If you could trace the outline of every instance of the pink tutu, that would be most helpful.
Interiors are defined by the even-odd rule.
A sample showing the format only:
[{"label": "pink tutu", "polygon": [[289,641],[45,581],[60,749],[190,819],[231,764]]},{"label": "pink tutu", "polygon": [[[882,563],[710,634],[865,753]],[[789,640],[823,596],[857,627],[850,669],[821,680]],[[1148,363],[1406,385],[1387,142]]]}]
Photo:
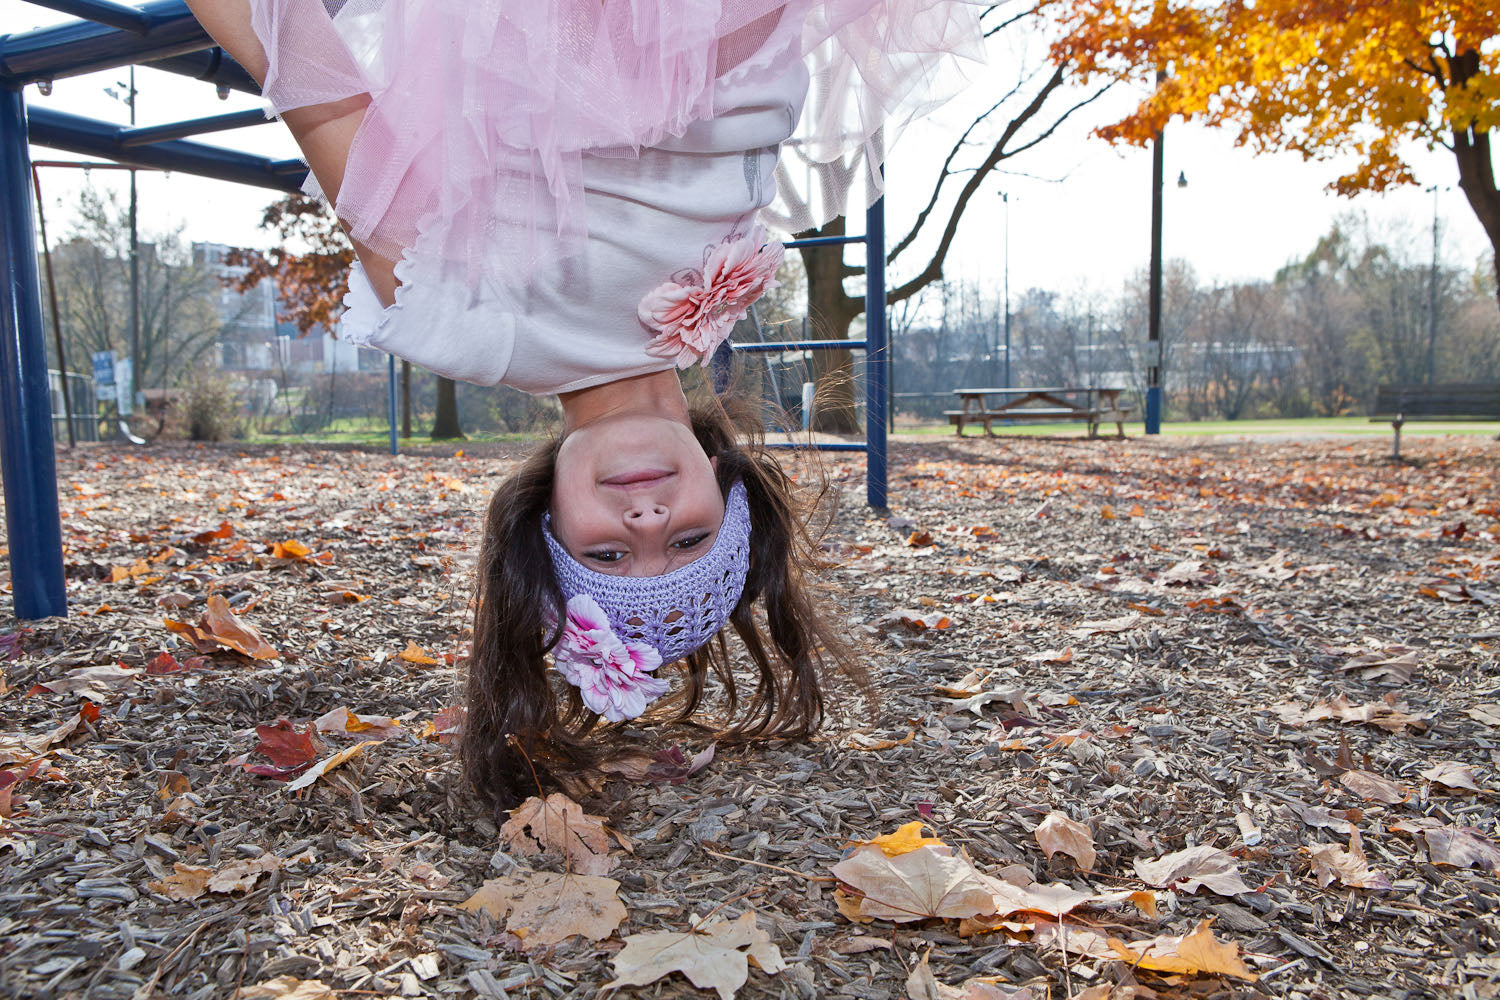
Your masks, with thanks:
[{"label": "pink tutu", "polygon": [[[267,51],[269,67],[264,93],[277,112],[368,92],[372,102],[351,150],[336,209],[355,239],[393,260],[416,244],[419,222],[442,229],[442,253],[451,268],[464,269],[471,284],[499,274],[527,273],[549,254],[576,248],[589,230],[581,167],[582,154],[627,156],[683,132],[691,123],[714,115],[715,80],[725,75],[755,73],[766,31],[792,33],[813,74],[812,94],[795,149],[811,162],[829,162],[863,146],[874,164],[901,125],[942,99],[937,67],[949,54],[980,55],[979,6],[969,0],[353,0],[250,0],[252,25]],[[780,215],[786,225],[807,225],[844,208],[793,205]],[[498,227],[516,234],[504,259],[496,259],[488,235]]]}]

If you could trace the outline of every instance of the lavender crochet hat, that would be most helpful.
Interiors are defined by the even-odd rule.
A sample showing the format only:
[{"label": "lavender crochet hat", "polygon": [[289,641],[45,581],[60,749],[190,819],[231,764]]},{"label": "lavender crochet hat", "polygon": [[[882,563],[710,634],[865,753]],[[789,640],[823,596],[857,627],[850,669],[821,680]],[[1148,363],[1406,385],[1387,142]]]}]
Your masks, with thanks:
[{"label": "lavender crochet hat", "polygon": [[740,600],[748,574],[750,547],[750,514],[744,484],[737,480],[729,491],[722,525],[709,551],[693,562],[660,576],[636,577],[604,574],[579,564],[553,535],[549,518],[544,533],[562,593],[570,601],[579,596],[591,597],[607,617],[614,633],[626,642],[647,644],[661,656],[661,663],[670,663],[696,651],[720,630]]}]

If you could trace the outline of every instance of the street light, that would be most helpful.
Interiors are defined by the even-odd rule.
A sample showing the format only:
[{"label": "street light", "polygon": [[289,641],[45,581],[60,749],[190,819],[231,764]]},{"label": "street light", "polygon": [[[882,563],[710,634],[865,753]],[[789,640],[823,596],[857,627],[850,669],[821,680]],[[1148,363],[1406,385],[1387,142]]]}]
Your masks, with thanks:
[{"label": "street light", "polygon": [[1011,388],[1011,195],[1003,190],[999,194],[1005,203],[1005,384],[1001,388]]},{"label": "street light", "polygon": [[[1164,171],[1164,131],[1158,130],[1153,139],[1153,163],[1150,276],[1148,312],[1148,355],[1153,361],[1148,367],[1145,421],[1145,434],[1160,435],[1163,400],[1163,373],[1164,353],[1161,332],[1162,294],[1162,226]],[[1189,185],[1184,171],[1180,171],[1177,183],[1179,190]]]}]

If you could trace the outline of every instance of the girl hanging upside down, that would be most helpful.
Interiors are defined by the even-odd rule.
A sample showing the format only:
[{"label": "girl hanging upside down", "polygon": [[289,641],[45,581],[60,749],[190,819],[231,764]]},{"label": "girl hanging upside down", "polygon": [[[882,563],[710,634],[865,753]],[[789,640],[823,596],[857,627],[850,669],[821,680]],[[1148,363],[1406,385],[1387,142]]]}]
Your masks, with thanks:
[{"label": "girl hanging upside down", "polygon": [[[783,252],[756,220],[776,199],[779,149],[790,141],[812,170],[861,149],[873,176],[892,129],[934,106],[944,59],[980,49],[979,7],[950,0],[188,0],[205,29],[256,78],[310,165],[309,187],[329,199],[357,248],[341,334],[453,378],[559,395],[564,430],[499,487],[488,507],[462,745],[473,789],[492,808],[506,808],[533,789],[525,757],[554,778],[594,766],[610,754],[609,726],[647,713],[687,720],[699,706],[710,671],[723,685],[725,737],[804,737],[820,723],[824,668],[855,669],[831,622],[820,616],[806,572],[815,554],[792,483],[773,458],[717,404],[690,409],[676,371],[705,362],[774,280]],[[825,182],[822,199],[783,197],[777,221],[793,231],[844,211],[844,192]],[[721,628],[731,624],[758,678],[753,695],[739,698]],[[669,697],[669,664],[682,685]]]}]

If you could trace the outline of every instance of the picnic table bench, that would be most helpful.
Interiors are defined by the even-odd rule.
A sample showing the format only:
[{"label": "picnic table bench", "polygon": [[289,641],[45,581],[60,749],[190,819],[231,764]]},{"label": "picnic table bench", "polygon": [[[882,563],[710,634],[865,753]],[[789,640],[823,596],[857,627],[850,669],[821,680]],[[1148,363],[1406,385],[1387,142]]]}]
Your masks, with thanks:
[{"label": "picnic table bench", "polygon": [[1486,383],[1452,383],[1438,384],[1408,383],[1378,386],[1372,422],[1390,421],[1394,429],[1393,458],[1400,460],[1401,425],[1411,420],[1463,421],[1500,419],[1500,382]]},{"label": "picnic table bench", "polygon": [[[1077,420],[1087,424],[1089,438],[1097,437],[1099,424],[1109,422],[1116,423],[1118,437],[1124,438],[1123,422],[1129,418],[1132,407],[1119,401],[1124,389],[1092,387],[1064,387],[983,388],[960,388],[953,391],[961,400],[960,409],[945,411],[945,415],[956,428],[956,433],[961,437],[966,423],[982,423],[986,434],[993,436],[991,422],[997,420]],[[992,396],[1002,397],[1002,401],[992,405],[988,399]]]}]

